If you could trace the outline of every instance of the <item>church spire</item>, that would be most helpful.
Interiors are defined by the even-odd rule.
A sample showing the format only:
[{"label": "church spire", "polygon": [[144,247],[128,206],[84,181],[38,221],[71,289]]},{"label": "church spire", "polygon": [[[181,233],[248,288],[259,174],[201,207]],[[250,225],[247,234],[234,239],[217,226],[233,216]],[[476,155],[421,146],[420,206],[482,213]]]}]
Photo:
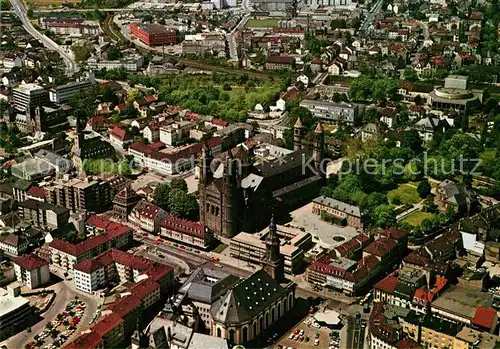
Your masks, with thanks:
[{"label": "church spire", "polygon": [[269,226],[269,232],[266,238],[266,256],[264,262],[264,270],[274,279],[278,281],[282,280],[284,276],[283,264],[280,252],[280,239],[277,233],[277,226],[274,219],[274,215],[272,215],[271,220]]}]

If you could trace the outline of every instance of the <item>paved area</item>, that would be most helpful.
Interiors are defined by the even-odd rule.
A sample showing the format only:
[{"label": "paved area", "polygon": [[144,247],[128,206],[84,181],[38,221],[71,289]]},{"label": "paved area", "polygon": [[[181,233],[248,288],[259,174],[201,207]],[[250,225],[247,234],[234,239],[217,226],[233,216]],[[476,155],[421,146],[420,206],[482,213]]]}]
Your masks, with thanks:
[{"label": "paved area", "polygon": [[151,173],[147,173],[138,177],[135,181],[132,182],[131,187],[133,190],[137,190],[144,187],[149,184],[152,183],[161,183],[165,181],[166,180],[162,177]]},{"label": "paved area", "polygon": [[[329,336],[330,330],[326,328],[315,328],[307,325],[303,321],[294,327],[284,336],[282,338],[277,344],[283,346],[283,348],[328,348],[329,344]],[[290,338],[291,334],[297,331],[304,331],[302,342],[299,337],[299,339]],[[315,346],[314,342],[316,338],[316,333],[319,341],[319,345]]]},{"label": "paved area", "polygon": [[53,303],[45,313],[41,314],[42,318],[40,321],[31,327],[31,332],[29,333],[25,330],[0,343],[0,345],[6,345],[8,349],[16,349],[23,348],[28,342],[32,341],[34,336],[44,330],[47,323],[55,319],[58,313],[64,310],[67,304],[77,296],[86,303],[87,307],[78,327],[73,336],[68,339],[67,343],[73,340],[83,330],[87,328],[91,321],[94,313],[97,311],[100,300],[99,298],[92,297],[87,294],[75,290],[72,284],[74,282],[72,281],[65,280],[46,288],[55,291],[56,297]]},{"label": "paved area", "polygon": [[[302,227],[313,236],[313,241],[320,244],[325,247],[332,248],[337,246],[357,235],[358,231],[352,227],[342,227],[322,221],[319,216],[312,213],[312,202],[306,205],[290,213],[290,214],[293,219],[290,224],[298,227]],[[336,241],[332,238],[337,236],[345,238],[341,241]]]}]

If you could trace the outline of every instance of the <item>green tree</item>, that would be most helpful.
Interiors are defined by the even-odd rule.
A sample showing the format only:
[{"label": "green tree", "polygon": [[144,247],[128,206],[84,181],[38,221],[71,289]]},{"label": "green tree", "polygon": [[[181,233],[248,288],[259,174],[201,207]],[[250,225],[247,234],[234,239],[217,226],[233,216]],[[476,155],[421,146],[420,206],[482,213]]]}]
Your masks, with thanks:
[{"label": "green tree", "polygon": [[154,192],[153,199],[154,197],[154,202],[161,208],[167,211],[169,211],[170,210],[169,203],[170,185],[166,183],[162,183],[157,186]]},{"label": "green tree", "polygon": [[170,182],[170,186],[171,190],[179,190],[187,194],[188,188],[186,181],[184,179],[176,178],[175,178]]},{"label": "green tree", "polygon": [[390,227],[395,226],[396,222],[396,214],[392,206],[388,205],[381,205],[376,207],[373,211],[373,225],[377,227],[386,228]]},{"label": "green tree", "polygon": [[169,205],[171,214],[177,217],[188,219],[196,220],[198,216],[199,209],[197,201],[195,196],[187,193],[179,189],[171,189],[169,197]]},{"label": "green tree", "polygon": [[431,186],[428,181],[429,180],[424,180],[420,182],[419,183],[417,187],[417,191],[420,197],[422,198],[426,198],[431,192]]},{"label": "green tree", "polygon": [[406,67],[404,71],[404,80],[412,82],[414,82],[418,80],[418,76],[416,72],[413,68],[409,67]]},{"label": "green tree", "polygon": [[411,130],[407,130],[403,132],[401,142],[401,146],[404,147],[409,148],[416,154],[420,154],[422,150],[422,140],[419,135],[417,130],[412,129]]}]

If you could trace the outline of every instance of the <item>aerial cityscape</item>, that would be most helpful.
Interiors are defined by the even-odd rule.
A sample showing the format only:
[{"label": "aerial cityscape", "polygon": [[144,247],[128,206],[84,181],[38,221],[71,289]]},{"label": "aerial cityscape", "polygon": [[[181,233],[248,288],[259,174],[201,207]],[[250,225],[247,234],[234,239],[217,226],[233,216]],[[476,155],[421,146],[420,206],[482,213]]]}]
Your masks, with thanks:
[{"label": "aerial cityscape", "polygon": [[491,0],[0,0],[0,349],[302,349],[500,349],[500,2]]}]

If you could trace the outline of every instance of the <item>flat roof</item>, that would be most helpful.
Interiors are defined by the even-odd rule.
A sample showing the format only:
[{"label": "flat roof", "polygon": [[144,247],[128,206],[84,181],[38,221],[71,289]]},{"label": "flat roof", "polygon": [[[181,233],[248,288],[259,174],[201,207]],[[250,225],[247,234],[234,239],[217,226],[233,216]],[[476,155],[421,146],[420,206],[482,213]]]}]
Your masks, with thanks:
[{"label": "flat roof", "polygon": [[[461,331],[457,333],[456,338],[471,344],[475,343],[473,348],[482,349],[490,349],[497,348],[497,343],[500,339],[499,337],[493,334],[486,332],[478,331],[474,329],[467,327],[463,327]],[[479,343],[475,342],[479,341]]]},{"label": "flat roof", "polygon": [[435,307],[439,309],[471,319],[474,317],[477,307],[490,307],[492,304],[492,294],[484,292],[480,292],[477,288],[460,284],[450,287],[439,296],[436,300],[432,302],[431,307]]},{"label": "flat roof", "polygon": [[329,260],[329,265],[331,266],[345,270],[347,270],[357,264],[357,262],[353,260],[343,257],[337,257],[337,258]]},{"label": "flat roof", "polygon": [[14,91],[16,90],[24,92],[29,92],[39,90],[44,90],[44,87],[41,86],[37,84],[31,83],[27,84],[23,84],[18,86],[14,89]]},{"label": "flat roof", "polygon": [[[257,234],[252,234],[241,232],[231,239],[231,242],[235,242],[245,244],[265,251],[265,241],[261,240]],[[280,253],[286,256],[291,256],[296,253],[297,250],[301,250],[297,247],[289,244],[280,245]]]},{"label": "flat roof", "polygon": [[7,295],[0,296],[0,317],[2,317],[18,309],[27,304],[29,304],[29,300],[26,299],[20,296],[16,297],[14,297],[9,294],[5,294]]}]

